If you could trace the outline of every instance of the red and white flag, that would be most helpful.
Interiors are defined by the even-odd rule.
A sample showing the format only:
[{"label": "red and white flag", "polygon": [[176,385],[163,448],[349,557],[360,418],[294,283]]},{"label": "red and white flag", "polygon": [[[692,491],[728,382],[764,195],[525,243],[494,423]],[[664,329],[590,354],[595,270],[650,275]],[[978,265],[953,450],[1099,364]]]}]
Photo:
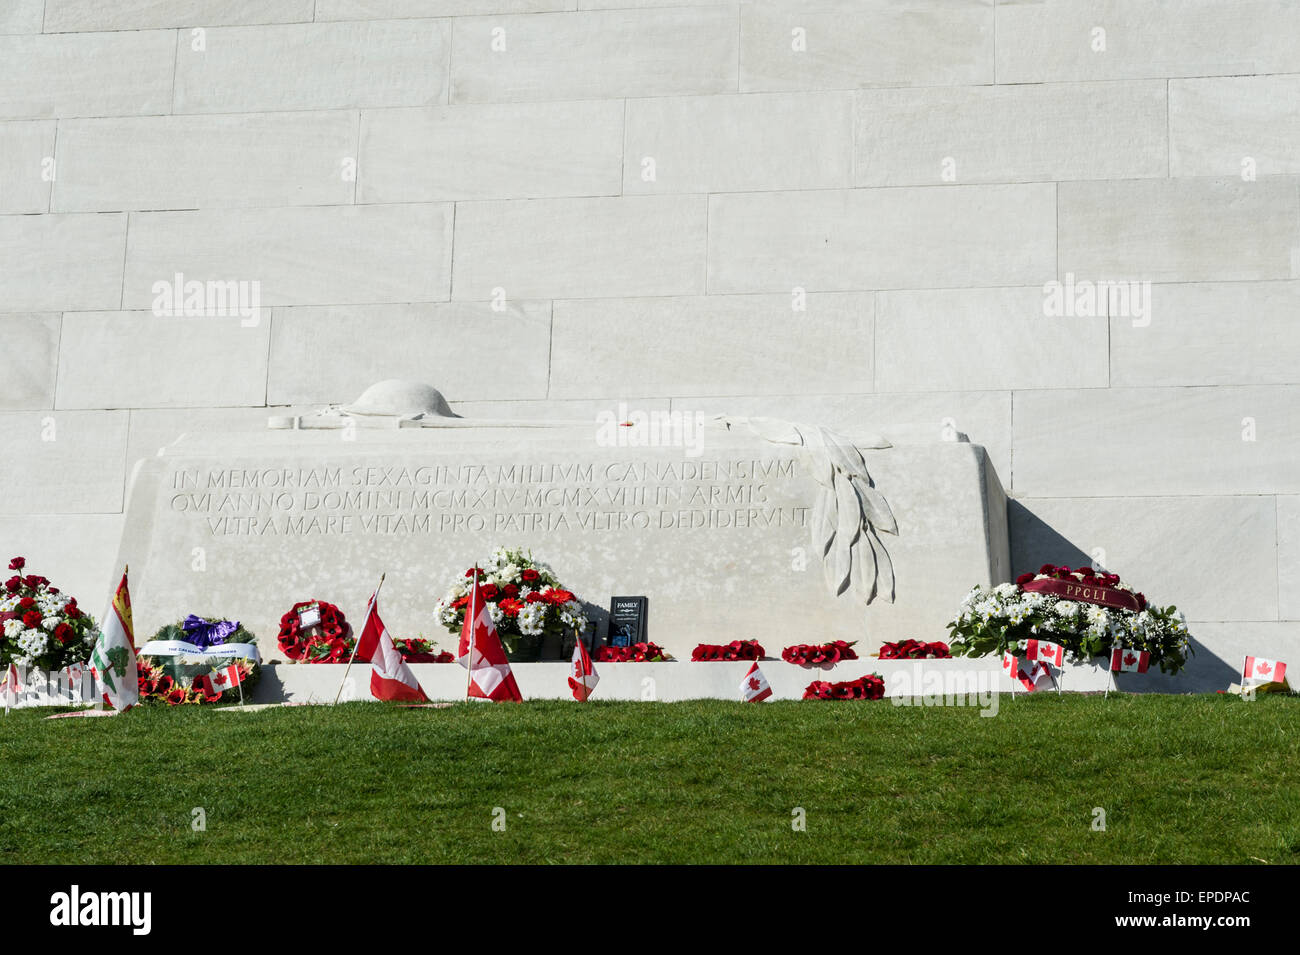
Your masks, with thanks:
[{"label": "red and white flag", "polygon": [[1037,688],[1037,684],[1045,679],[1051,681],[1050,673],[1045,662],[1027,660],[1024,665],[1011,651],[1005,651],[1003,659],[1003,668],[1007,673],[1009,677],[1020,682],[1027,692],[1034,692]]},{"label": "red and white flag", "polygon": [[242,684],[242,675],[237,664],[232,663],[210,674],[205,674],[197,678],[198,683],[208,696],[218,695],[227,690],[235,688]]},{"label": "red and white flag", "polygon": [[16,706],[17,700],[17,693],[21,688],[18,672],[14,664],[10,662],[0,682],[0,687],[3,687],[4,706],[6,713],[12,708]]},{"label": "red and white flag", "polygon": [[575,648],[572,660],[572,673],[568,680],[573,695],[576,700],[583,702],[589,699],[599,679],[583,641],[579,638],[575,642]]},{"label": "red and white flag", "polygon": [[1286,676],[1286,662],[1248,656],[1244,660],[1242,681],[1243,685],[1267,683],[1281,683],[1285,681]]},{"label": "red and white flag", "polygon": [[377,590],[370,599],[363,628],[356,649],[356,656],[362,660],[370,662],[372,667],[370,686],[372,697],[382,701],[398,700],[427,703],[428,699],[413,672],[401,656],[377,610]]},{"label": "red and white flag", "polygon": [[1044,640],[1028,639],[1026,652],[1028,660],[1050,664],[1060,669],[1063,665],[1063,645]]},{"label": "red and white flag", "polygon": [[501,640],[487,609],[476,574],[471,586],[470,602],[467,607],[458,650],[458,662],[469,669],[470,673],[467,696],[501,702],[509,701],[522,702],[522,697],[511,671]]},{"label": "red and white flag", "polygon": [[1145,651],[1139,651],[1129,648],[1115,647],[1112,652],[1110,668],[1112,672],[1134,672],[1143,673],[1147,672],[1149,661],[1149,653]]},{"label": "red and white flag", "polygon": [[772,690],[765,677],[762,673],[757,662],[754,662],[742,681],[740,688],[741,692],[741,698],[743,702],[760,702],[772,696]]}]

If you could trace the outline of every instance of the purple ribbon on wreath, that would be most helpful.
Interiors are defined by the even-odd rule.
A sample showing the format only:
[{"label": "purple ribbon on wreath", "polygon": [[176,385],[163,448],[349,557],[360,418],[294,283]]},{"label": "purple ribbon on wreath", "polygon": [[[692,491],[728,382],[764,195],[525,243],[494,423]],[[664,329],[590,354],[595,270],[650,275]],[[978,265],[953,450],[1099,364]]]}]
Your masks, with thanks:
[{"label": "purple ribbon on wreath", "polygon": [[212,621],[190,614],[182,624],[182,629],[186,634],[189,641],[201,649],[211,646],[222,645],[229,636],[239,629],[240,623],[227,620]]}]

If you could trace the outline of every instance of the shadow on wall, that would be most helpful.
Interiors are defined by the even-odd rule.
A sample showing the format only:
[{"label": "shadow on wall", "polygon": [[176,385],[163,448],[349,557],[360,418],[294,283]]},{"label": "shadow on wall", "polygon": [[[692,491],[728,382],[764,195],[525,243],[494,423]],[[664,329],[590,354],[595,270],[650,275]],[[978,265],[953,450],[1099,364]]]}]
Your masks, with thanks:
[{"label": "shadow on wall", "polygon": [[1019,502],[1009,498],[1007,514],[1012,566],[1010,571],[1012,579],[1025,572],[1036,571],[1044,564],[1065,565],[1071,567],[1085,566],[1091,563],[1091,557],[1080,548],[1043,521]]},{"label": "shadow on wall", "polygon": [[[1012,579],[1022,573],[1036,571],[1045,563],[1075,567],[1086,566],[1091,563],[1091,556],[1033,513],[1021,502],[1008,499],[1008,529],[1012,559]],[[1116,688],[1123,692],[1162,692],[1167,693],[1212,692],[1224,689],[1241,678],[1235,661],[1227,661],[1214,650],[1196,638],[1195,626],[1191,626],[1193,654],[1181,675],[1163,674],[1153,667],[1147,674],[1116,674]]]}]

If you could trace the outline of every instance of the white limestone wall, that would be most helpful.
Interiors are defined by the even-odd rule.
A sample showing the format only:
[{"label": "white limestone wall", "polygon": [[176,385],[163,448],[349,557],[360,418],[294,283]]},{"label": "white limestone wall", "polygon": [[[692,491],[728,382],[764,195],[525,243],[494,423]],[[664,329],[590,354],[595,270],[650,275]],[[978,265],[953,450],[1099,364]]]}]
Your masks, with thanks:
[{"label": "white limestone wall", "polygon": [[[843,426],[873,422],[959,428],[987,447],[1010,494],[1014,565],[1098,560],[1163,601],[1177,601],[1218,645],[1300,646],[1300,3],[1271,0],[753,0],[0,0],[0,541],[97,608],[106,599],[129,465],[184,430],[257,423],[268,405],[310,406],[350,399],[377,377],[412,376],[438,384],[463,414],[588,415],[627,399],[632,407],[767,413]],[[155,318],[152,285],[179,272],[188,278],[261,282],[262,320]],[[1086,278],[1153,282],[1149,325],[1125,315],[1044,316],[1044,282]],[[806,310],[792,310],[793,289],[806,290]]]}]

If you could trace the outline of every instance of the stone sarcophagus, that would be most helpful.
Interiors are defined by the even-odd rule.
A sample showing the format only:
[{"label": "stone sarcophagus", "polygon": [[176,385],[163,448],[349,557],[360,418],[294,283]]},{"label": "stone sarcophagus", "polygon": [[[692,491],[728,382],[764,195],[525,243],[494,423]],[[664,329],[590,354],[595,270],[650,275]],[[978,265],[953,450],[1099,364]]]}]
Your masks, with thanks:
[{"label": "stone sarcophagus", "polygon": [[696,643],[756,638],[773,654],[788,644],[856,639],[869,654],[884,640],[943,638],[945,624],[970,586],[1007,580],[1009,566],[1005,494],[983,448],[963,442],[909,442],[905,436],[835,434],[818,427],[766,419],[610,413],[588,422],[479,420],[453,417],[436,390],[389,381],[373,388],[355,404],[300,418],[271,419],[268,430],[186,435],[134,468],[119,563],[129,563],[138,634],[193,612],[238,619],[261,638],[262,652],[273,659],[279,617],[297,601],[317,598],[338,604],[358,627],[369,595],[384,572],[384,619],[396,636],[453,641],[433,617],[434,604],[454,579],[497,546],[531,548],[587,605],[602,637],[611,594],[644,594],[649,600],[649,638],[682,659]]}]

